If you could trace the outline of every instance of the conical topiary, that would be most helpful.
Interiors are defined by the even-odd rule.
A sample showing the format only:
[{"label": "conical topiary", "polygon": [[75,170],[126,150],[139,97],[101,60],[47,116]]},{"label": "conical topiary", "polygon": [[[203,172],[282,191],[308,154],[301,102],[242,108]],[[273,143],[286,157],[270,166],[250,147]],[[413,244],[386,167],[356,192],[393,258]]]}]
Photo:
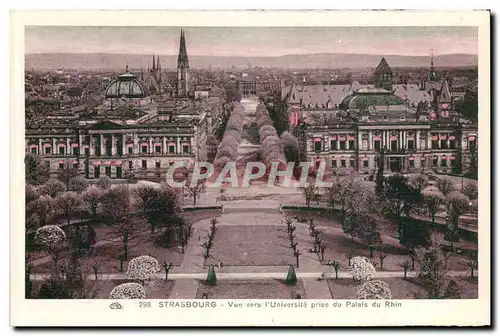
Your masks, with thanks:
[{"label": "conical topiary", "polygon": [[294,266],[292,265],[290,265],[287,276],[285,280],[285,283],[288,285],[294,285],[297,283],[297,279]]},{"label": "conical topiary", "polygon": [[213,285],[217,283],[217,279],[215,271],[213,265],[210,265],[207,276],[206,283],[206,284],[210,284]]}]

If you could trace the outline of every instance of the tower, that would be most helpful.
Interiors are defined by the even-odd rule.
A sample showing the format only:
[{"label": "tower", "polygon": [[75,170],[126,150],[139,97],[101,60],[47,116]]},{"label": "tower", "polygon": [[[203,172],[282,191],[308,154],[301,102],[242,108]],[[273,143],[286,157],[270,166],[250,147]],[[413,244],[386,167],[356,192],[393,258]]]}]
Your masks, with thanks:
[{"label": "tower", "polygon": [[179,50],[178,58],[177,71],[177,97],[186,97],[188,92],[189,72],[189,63],[188,58],[185,41],[184,31],[181,30]]},{"label": "tower", "polygon": [[433,54],[431,54],[431,63],[429,75],[429,82],[435,82],[436,80],[436,75],[435,71],[433,58]]},{"label": "tower", "polygon": [[381,89],[383,89],[388,91],[392,91],[393,89],[393,81],[392,74],[393,76],[392,70],[388,64],[384,57],[383,57],[376,68],[374,73],[375,81],[375,87]]}]

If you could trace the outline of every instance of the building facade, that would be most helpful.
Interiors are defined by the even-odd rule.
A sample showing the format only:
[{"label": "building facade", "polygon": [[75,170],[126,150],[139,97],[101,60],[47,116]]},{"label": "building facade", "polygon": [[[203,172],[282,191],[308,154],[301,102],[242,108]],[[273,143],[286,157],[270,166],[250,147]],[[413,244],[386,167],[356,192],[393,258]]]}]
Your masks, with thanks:
[{"label": "building facade", "polygon": [[[113,179],[123,179],[132,174],[141,179],[164,180],[168,170],[175,162],[184,161],[191,165],[194,161],[207,160],[206,145],[208,135],[213,134],[212,116],[217,117],[220,112],[221,102],[217,103],[218,97],[209,97],[195,102],[185,97],[173,98],[153,97],[147,84],[132,73],[126,72],[111,82],[105,90],[104,102],[93,111],[77,116],[58,119],[30,120],[26,124],[25,149],[27,153],[39,154],[45,163],[49,165],[51,176],[56,177],[64,167],[75,167],[80,175],[88,179],[97,179],[102,176],[106,175]],[[181,64],[177,68],[186,72],[187,53],[180,57]],[[187,89],[186,74],[179,86],[183,90]],[[186,43],[181,32],[181,44]],[[180,49],[185,50],[185,45]]]}]

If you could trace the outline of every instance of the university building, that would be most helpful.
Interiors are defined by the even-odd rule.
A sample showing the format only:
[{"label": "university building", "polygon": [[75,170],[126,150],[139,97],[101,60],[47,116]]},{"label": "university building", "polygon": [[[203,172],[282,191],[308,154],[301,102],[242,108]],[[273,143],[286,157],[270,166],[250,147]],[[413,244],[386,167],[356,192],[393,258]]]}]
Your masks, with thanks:
[{"label": "university building", "polygon": [[[212,124],[212,116],[217,119],[222,108],[220,93],[195,101],[189,98],[189,66],[186,49],[184,32],[181,32],[180,51],[177,70],[178,80],[175,98],[155,95],[150,92],[150,86],[128,70],[110,83],[104,91],[104,102],[92,111],[60,119],[29,120],[26,124],[26,135],[25,140],[26,152],[40,155],[50,167],[51,176],[57,176],[61,169],[69,165],[77,169],[82,177],[89,179],[96,179],[104,175],[114,179],[124,179],[131,173],[141,179],[164,180],[169,167],[176,161],[186,161],[190,163],[200,160],[206,160],[206,146],[207,136],[213,133],[215,125]],[[155,69],[160,66],[158,60]]]},{"label": "university building", "polygon": [[374,73],[374,85],[358,85],[354,88],[348,85],[329,86],[321,89],[316,86],[299,85],[284,89],[290,112],[290,121],[308,160],[316,165],[324,161],[330,173],[342,173],[354,171],[364,174],[374,174],[378,167],[379,158],[383,157],[384,172],[418,173],[431,170],[444,173],[464,173],[477,166],[478,125],[463,118],[450,109],[451,98],[446,81],[436,82],[432,65],[428,81],[424,82],[422,87],[397,88],[392,85],[392,70],[383,58]]}]

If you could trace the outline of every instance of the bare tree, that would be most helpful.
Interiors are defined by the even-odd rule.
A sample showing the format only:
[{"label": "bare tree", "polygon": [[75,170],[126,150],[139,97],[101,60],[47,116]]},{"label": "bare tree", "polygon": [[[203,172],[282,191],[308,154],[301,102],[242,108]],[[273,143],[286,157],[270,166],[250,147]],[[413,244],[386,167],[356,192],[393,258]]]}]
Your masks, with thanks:
[{"label": "bare tree", "polygon": [[184,189],[193,200],[194,206],[196,206],[197,202],[197,200],[200,195],[201,194],[206,192],[206,186],[204,182],[202,181],[198,181],[197,183],[193,184],[189,184]]}]

